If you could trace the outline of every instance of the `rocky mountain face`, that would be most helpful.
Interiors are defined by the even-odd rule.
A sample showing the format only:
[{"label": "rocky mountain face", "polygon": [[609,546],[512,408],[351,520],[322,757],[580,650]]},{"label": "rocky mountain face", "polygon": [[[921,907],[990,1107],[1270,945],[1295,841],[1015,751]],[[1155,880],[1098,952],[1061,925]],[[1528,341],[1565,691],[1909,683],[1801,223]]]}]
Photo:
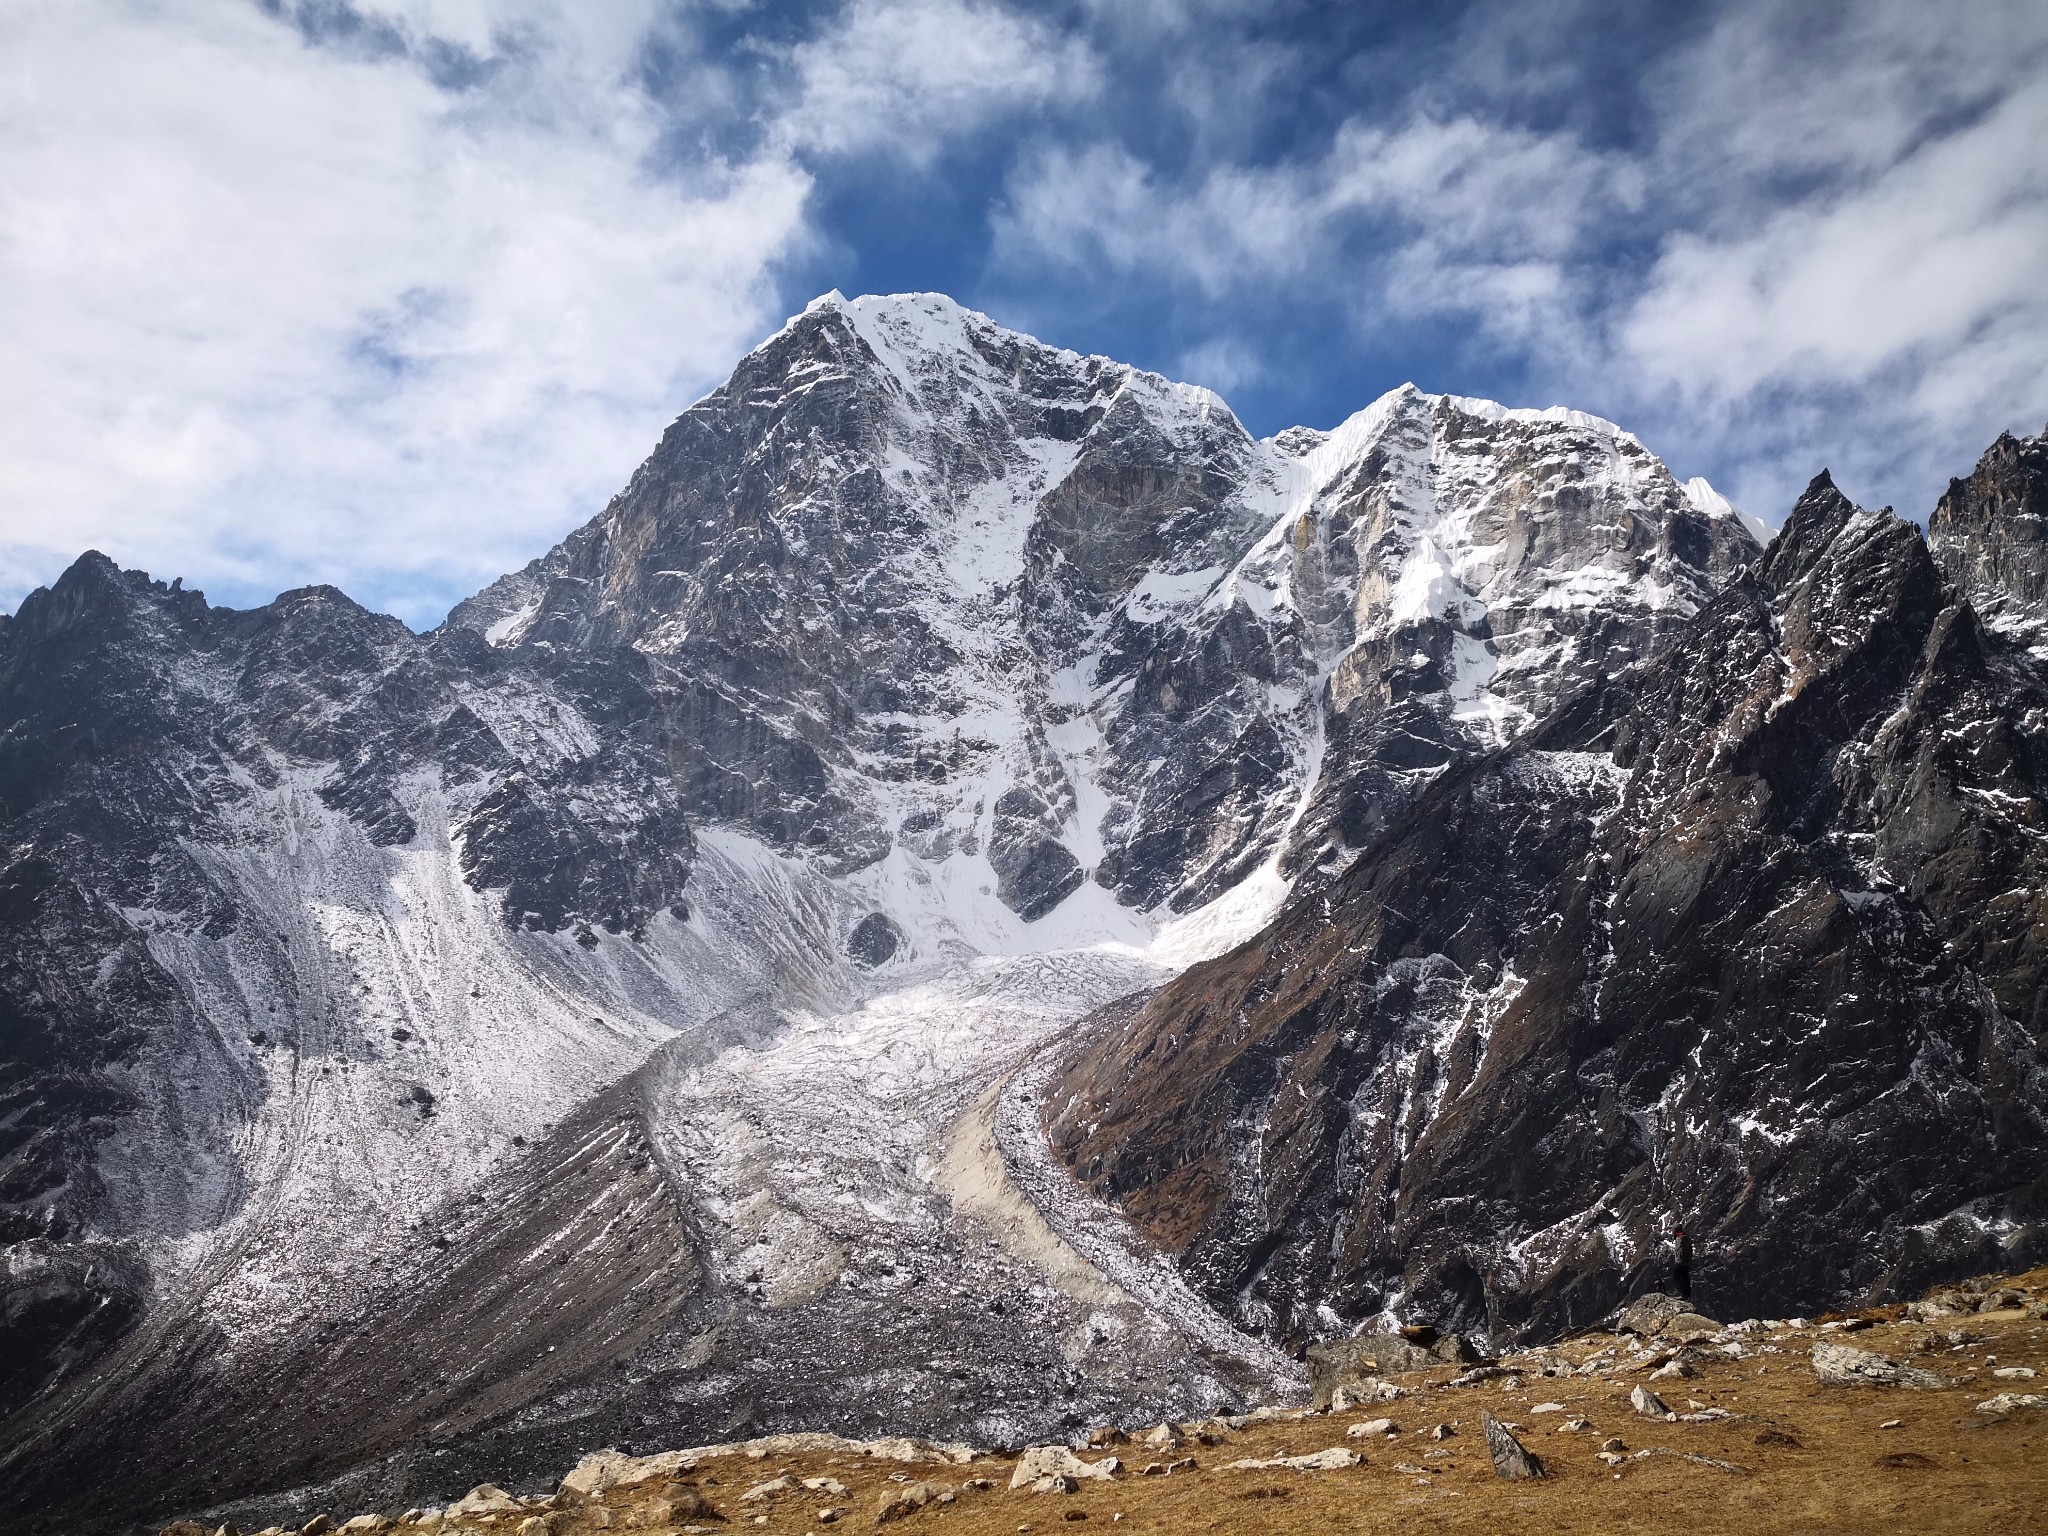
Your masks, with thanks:
[{"label": "rocky mountain face", "polygon": [[[1300,1389],[1286,1344],[1386,1311],[1512,1331],[1590,1315],[1643,1273],[1653,1223],[1676,1205],[1735,1213],[1701,1281],[1769,1260],[1814,1210],[1871,1245],[1858,1285],[2020,1230],[2035,1116],[2040,669],[2012,630],[2038,601],[2009,508],[2038,506],[2038,444],[2001,448],[1945,502],[1933,561],[1910,528],[1813,496],[1767,560],[1743,516],[1606,421],[1398,389],[1336,428],[1254,440],[1213,394],[1021,337],[936,296],[829,297],[793,319],[687,413],[602,515],[420,636],[323,588],[240,613],[90,555],[0,625],[0,1415],[0,1503],[67,1532],[270,1496],[336,1479],[399,1506],[550,1468],[601,1442],[639,1450],[760,1430],[908,1431],[1009,1443],[1106,1417],[1201,1413]],[[1837,1245],[1782,1272],[1786,1296],[1836,1286]],[[1038,1111],[1048,1096],[1056,1142],[1106,1202],[1050,1161]]]},{"label": "rocky mountain face", "polygon": [[1296,898],[1256,940],[1186,973],[1075,1054],[1053,1083],[1045,1118],[1063,1159],[1177,1253],[1200,1290],[1243,1326],[1296,1342],[1344,1333],[1385,1317],[1478,1331],[1500,1342],[1583,1326],[1664,1277],[1673,1223],[1695,1235],[1694,1295],[1708,1312],[1774,1314],[1921,1283],[1940,1272],[2034,1262],[2047,1247],[2048,669],[2018,641],[2042,615],[2035,560],[2043,444],[2004,441],[1944,499],[1930,545],[1909,522],[1854,507],[1822,475],[1761,558],[1725,586],[1657,657],[1595,680],[1510,744],[1441,774],[1325,889]]},{"label": "rocky mountain face", "polygon": [[2002,434],[1969,477],[1952,481],[1928,522],[1928,543],[1939,565],[1985,623],[2041,653],[2048,648],[2048,512],[2048,432],[2043,437],[2021,440]]},{"label": "rocky mountain face", "polygon": [[1183,911],[1221,893],[1272,854],[1297,813],[1322,733],[1390,789],[1541,709],[1586,676],[1652,648],[1755,548],[1738,515],[1709,491],[1686,492],[1634,439],[1595,418],[1397,391],[1329,435],[1299,430],[1254,443],[1215,396],[1128,367],[1044,347],[932,295],[885,302],[822,300],[744,362],[729,384],[683,415],[613,507],[554,551],[459,607],[448,623],[516,654],[571,694],[623,661],[644,672],[685,813],[809,855],[827,870],[929,889],[935,870],[978,868],[1003,907],[1030,923],[1090,883],[1129,907]]}]

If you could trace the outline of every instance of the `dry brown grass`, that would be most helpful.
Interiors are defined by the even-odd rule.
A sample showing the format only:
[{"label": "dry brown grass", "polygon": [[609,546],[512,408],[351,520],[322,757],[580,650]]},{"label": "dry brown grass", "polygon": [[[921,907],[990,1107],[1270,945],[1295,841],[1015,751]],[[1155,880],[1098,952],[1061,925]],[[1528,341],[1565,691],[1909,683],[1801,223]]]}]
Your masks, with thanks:
[{"label": "dry brown grass", "polygon": [[[2001,1419],[1977,1414],[1973,1405],[2001,1391],[2048,1393],[2048,1323],[2018,1310],[1915,1324],[1888,1308],[1881,1323],[1845,1341],[1939,1369],[1956,1383],[1938,1391],[1826,1386],[1814,1381],[1807,1356],[1816,1328],[1758,1338],[1782,1352],[1704,1363],[1696,1379],[1647,1383],[1681,1413],[1690,1400],[1734,1415],[1711,1423],[1649,1421],[1632,1412],[1627,1395],[1642,1373],[1440,1386],[1448,1370],[1405,1379],[1411,1395],[1377,1410],[1276,1419],[1170,1453],[1115,1447],[1129,1466],[1193,1454],[1199,1469],[1165,1477],[1123,1476],[1064,1495],[1009,1491],[1013,1459],[989,1458],[969,1466],[913,1467],[851,1455],[713,1458],[685,1476],[724,1518],[691,1522],[722,1532],[832,1533],[873,1529],[880,1497],[900,1479],[924,1478],[957,1492],[953,1503],[927,1507],[887,1529],[964,1536],[1113,1528],[1120,1533],[1466,1532],[1631,1533],[2005,1533],[2048,1531],[2048,1409],[2023,1410]],[[609,1490],[595,1509],[531,1510],[558,1536],[598,1529],[679,1531],[681,1520],[647,1524],[659,1484]],[[1482,1408],[1516,1425],[1549,1472],[1542,1482],[1507,1482],[1495,1476],[1479,1432]],[[1365,1465],[1332,1472],[1220,1471],[1225,1460],[1314,1452],[1336,1444],[1364,1450]],[[744,1490],[781,1472],[841,1479],[851,1496],[836,1502],[808,1492],[743,1504]],[[1739,1474],[1667,1454],[1607,1466],[1595,1456],[1607,1436],[1620,1436],[1631,1450],[1658,1447],[1739,1464]],[[1349,1441],[1346,1428],[1374,1412],[1393,1416],[1402,1431],[1394,1440]],[[527,1513],[442,1528],[513,1536]],[[2034,1381],[1994,1380],[1987,1358],[2039,1372]],[[1615,1341],[1600,1335],[1563,1346],[1566,1359],[1582,1359]],[[2048,1293],[2048,1268],[2015,1281],[2037,1297]],[[1554,1426],[1576,1413],[1592,1421],[1592,1431],[1558,1434]],[[1956,1327],[1982,1336],[1983,1342],[1952,1349],[1944,1336]],[[837,1523],[820,1523],[818,1511],[833,1502],[849,1510]],[[1457,1429],[1440,1443],[1422,1433],[1440,1421]],[[1565,1414],[1532,1414],[1541,1402],[1563,1403]],[[961,1488],[968,1478],[992,1479],[993,1489]]]}]

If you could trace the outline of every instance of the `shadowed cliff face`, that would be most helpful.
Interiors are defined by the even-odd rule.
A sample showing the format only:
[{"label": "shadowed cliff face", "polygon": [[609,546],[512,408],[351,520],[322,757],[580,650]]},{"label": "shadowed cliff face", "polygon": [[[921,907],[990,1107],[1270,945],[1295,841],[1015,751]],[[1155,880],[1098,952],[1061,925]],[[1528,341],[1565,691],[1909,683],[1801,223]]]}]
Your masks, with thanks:
[{"label": "shadowed cliff face", "polygon": [[1252,944],[1186,974],[1067,1065],[1046,1108],[1050,1136],[1079,1176],[1122,1201],[1242,1323],[1294,1341],[1343,1331],[1382,1310],[1513,1338],[1587,1323],[1662,1274],[1661,1234],[1683,1220],[1696,1237],[1695,1292],[1707,1311],[1750,1316],[1922,1281],[1938,1271],[2025,1260],[2048,1244],[2044,954],[2048,954],[2048,681],[2034,658],[1989,632],[1907,522],[1852,507],[1823,476],[1808,490],[1764,558],[1711,603],[1662,658],[1592,686],[1506,750],[1446,773],[1325,892],[1293,904]]}]

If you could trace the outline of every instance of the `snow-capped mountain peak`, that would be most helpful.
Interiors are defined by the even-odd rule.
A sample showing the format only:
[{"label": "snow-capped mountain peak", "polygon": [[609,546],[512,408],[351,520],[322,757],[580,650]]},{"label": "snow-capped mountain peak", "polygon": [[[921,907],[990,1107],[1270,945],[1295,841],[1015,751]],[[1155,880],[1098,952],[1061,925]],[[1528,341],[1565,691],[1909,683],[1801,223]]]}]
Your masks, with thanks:
[{"label": "snow-capped mountain peak", "polygon": [[[1756,544],[1721,503],[1684,489],[1629,433],[1568,410],[1521,411],[1402,386],[1335,426],[1254,440],[1214,393],[1036,341],[936,295],[827,296],[790,320],[680,417],[604,511],[421,637],[339,601],[290,599],[244,616],[95,565],[0,629],[19,913],[0,989],[71,1067],[35,1101],[62,1133],[24,1221],[89,1235],[54,1258],[85,1316],[150,1315],[241,1383],[298,1379],[298,1321],[340,1318],[389,1345],[392,1319],[496,1294],[460,1266],[562,1253],[560,1306],[619,1282],[650,1309],[616,1336],[596,1313],[564,1354],[640,1361],[621,1435],[702,1429],[734,1393],[788,1416],[754,1328],[802,1329],[831,1383],[867,1366],[884,1318],[912,1305],[977,1345],[988,1435],[1040,1434],[1064,1411],[1030,1395],[1042,1369],[1111,1373],[1089,1398],[1188,1409],[1292,1370],[1258,1346],[1237,1365],[1181,1372],[1188,1337],[1214,1347],[1213,1318],[1169,1276],[1118,1255],[1115,1218],[1083,1203],[1038,1250],[1012,1251],[1020,1108],[997,1085],[1078,1015],[1231,947],[1344,869],[1429,788],[1586,685],[1660,653]],[[477,1368],[511,1401],[613,1409],[510,1353]],[[90,585],[118,578],[138,620],[115,629],[41,624]],[[1064,1242],[1094,1241],[1122,1288],[1077,1299],[1057,1281]],[[403,1395],[408,1435],[447,1408],[430,1379]],[[472,1196],[526,1213],[498,1234],[473,1221]],[[965,1426],[938,1396],[896,1426]],[[623,1200],[636,1214],[592,1237],[580,1223]],[[923,1373],[900,1339],[874,1371]],[[52,1373],[92,1352],[84,1336],[49,1356]],[[904,1402],[894,1376],[862,1403]]]}]

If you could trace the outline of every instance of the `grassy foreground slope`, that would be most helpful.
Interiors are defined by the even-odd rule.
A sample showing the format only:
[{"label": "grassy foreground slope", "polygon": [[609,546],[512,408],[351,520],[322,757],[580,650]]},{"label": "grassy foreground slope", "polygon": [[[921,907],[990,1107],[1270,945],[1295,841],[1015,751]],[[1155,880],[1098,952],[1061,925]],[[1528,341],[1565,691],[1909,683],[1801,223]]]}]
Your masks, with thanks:
[{"label": "grassy foreground slope", "polygon": [[[442,1511],[336,1512],[304,1527],[411,1536],[577,1536],[594,1531],[831,1533],[876,1528],[976,1536],[1112,1526],[1120,1533],[1462,1532],[1805,1533],[2048,1531],[2048,1267],[1846,1317],[1748,1323],[1690,1343],[1593,1333],[1501,1360],[1502,1373],[1459,1384],[1456,1367],[1393,1377],[1371,1408],[1096,1431],[1097,1447],[1078,1452],[1085,1469],[1046,1492],[1011,1486],[1021,1458],[897,1441],[855,1442],[799,1435],[637,1459],[602,1453],[588,1458],[553,1492],[527,1497],[486,1487]],[[1941,1386],[1836,1385],[1815,1378],[1815,1342],[1864,1350],[1941,1379]],[[1496,1472],[1481,1425],[1485,1413],[1509,1425],[1546,1474],[1538,1480],[1506,1480]],[[1362,1459],[1317,1470],[1231,1465],[1335,1451]],[[1647,1416],[1631,1400],[1639,1386],[1657,1394],[1672,1416]],[[174,1536],[211,1536],[216,1526],[180,1523]],[[1394,1427],[1352,1432],[1379,1417]]]}]

